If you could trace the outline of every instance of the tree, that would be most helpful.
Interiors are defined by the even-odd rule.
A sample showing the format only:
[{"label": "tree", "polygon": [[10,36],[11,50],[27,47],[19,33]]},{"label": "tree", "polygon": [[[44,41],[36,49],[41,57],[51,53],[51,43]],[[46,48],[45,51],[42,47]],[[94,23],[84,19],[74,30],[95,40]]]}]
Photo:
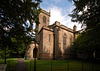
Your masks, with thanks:
[{"label": "tree", "polygon": [[79,52],[84,52],[84,51],[88,53],[89,52],[91,53],[89,54],[91,58],[93,52],[96,51],[96,56],[100,58],[99,54],[100,56],[99,50],[100,52],[100,43],[99,45],[100,41],[100,36],[99,38],[100,34],[100,0],[73,0],[75,7],[75,8],[70,16],[72,17],[72,21],[75,22],[81,23],[83,25],[81,26],[86,26],[85,31],[81,33],[82,34],[78,37],[77,38],[74,42],[73,48],[74,46],[77,50],[75,51],[79,50]]},{"label": "tree", "polygon": [[72,21],[78,22],[82,24],[82,25],[86,25],[86,28],[87,30],[99,25],[100,23],[100,18],[99,20],[100,16],[100,0],[83,0],[85,1],[81,0],[73,0],[75,7],[74,11],[73,9],[73,14],[69,15],[72,17]]},{"label": "tree", "polygon": [[[6,50],[8,50],[8,49],[15,52],[16,51],[24,47],[24,48],[28,46],[25,45],[29,43],[29,40],[31,40],[31,37],[27,36],[29,35],[29,30],[30,32],[33,28],[33,22],[35,22],[37,26],[39,24],[38,17],[40,10],[39,8],[38,8],[41,1],[42,0],[33,0],[35,1],[31,0],[0,0],[0,49],[5,50],[5,56],[6,54]],[[29,21],[29,23],[26,22]],[[6,55],[5,58],[6,60]]]},{"label": "tree", "polygon": [[[98,36],[96,37],[94,37],[95,34],[97,34],[97,33],[93,33],[93,31],[89,31],[85,32],[86,31],[82,32],[82,33],[78,35],[77,39],[75,39],[73,43],[72,50],[76,53],[84,54],[88,55],[89,60],[90,59],[93,58],[93,52],[96,50],[98,52],[97,50],[100,50],[99,45],[100,47],[99,41],[100,43],[100,41],[97,37],[99,36],[100,36],[100,35],[96,35]],[[98,58],[100,53],[98,53],[97,55],[96,53],[96,58],[97,56]],[[95,38],[95,40],[93,39]]]}]

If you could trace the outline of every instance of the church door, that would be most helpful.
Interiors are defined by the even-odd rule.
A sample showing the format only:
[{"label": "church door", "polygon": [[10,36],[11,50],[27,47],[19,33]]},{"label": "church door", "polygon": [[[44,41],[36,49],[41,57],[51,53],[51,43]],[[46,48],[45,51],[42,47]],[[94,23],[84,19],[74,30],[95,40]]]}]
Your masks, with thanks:
[{"label": "church door", "polygon": [[33,58],[37,58],[37,54],[38,50],[39,49],[35,48],[33,50]]}]

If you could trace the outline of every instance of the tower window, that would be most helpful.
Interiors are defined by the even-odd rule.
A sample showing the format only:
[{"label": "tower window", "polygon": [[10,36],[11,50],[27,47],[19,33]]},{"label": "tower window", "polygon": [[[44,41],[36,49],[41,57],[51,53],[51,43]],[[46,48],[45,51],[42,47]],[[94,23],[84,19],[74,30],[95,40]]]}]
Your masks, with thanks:
[{"label": "tower window", "polygon": [[50,41],[50,33],[49,35],[49,43]]},{"label": "tower window", "polygon": [[46,17],[44,15],[43,19],[43,23],[46,23]]},{"label": "tower window", "polygon": [[63,49],[66,49],[66,34],[64,34],[63,39]]}]

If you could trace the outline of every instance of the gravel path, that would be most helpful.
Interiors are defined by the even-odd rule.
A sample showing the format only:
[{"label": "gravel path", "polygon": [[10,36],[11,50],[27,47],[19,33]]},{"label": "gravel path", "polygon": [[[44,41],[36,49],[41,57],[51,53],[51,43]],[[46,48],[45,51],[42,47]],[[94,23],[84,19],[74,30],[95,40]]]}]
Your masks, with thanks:
[{"label": "gravel path", "polygon": [[14,71],[27,71],[26,68],[26,64],[23,59],[18,59],[17,61],[18,63],[16,65],[16,70]]}]

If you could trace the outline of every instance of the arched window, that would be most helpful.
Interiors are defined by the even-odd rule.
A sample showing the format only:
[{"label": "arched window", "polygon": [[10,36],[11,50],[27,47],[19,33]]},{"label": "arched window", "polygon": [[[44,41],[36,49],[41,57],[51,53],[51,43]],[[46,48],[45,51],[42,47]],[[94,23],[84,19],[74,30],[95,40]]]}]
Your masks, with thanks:
[{"label": "arched window", "polygon": [[63,49],[66,49],[66,34],[64,34],[63,39]]},{"label": "arched window", "polygon": [[46,17],[44,15],[43,19],[43,23],[46,23]]},{"label": "arched window", "polygon": [[49,43],[50,41],[50,33],[49,35]]},{"label": "arched window", "polygon": [[72,35],[70,38],[70,47],[72,44]]}]

